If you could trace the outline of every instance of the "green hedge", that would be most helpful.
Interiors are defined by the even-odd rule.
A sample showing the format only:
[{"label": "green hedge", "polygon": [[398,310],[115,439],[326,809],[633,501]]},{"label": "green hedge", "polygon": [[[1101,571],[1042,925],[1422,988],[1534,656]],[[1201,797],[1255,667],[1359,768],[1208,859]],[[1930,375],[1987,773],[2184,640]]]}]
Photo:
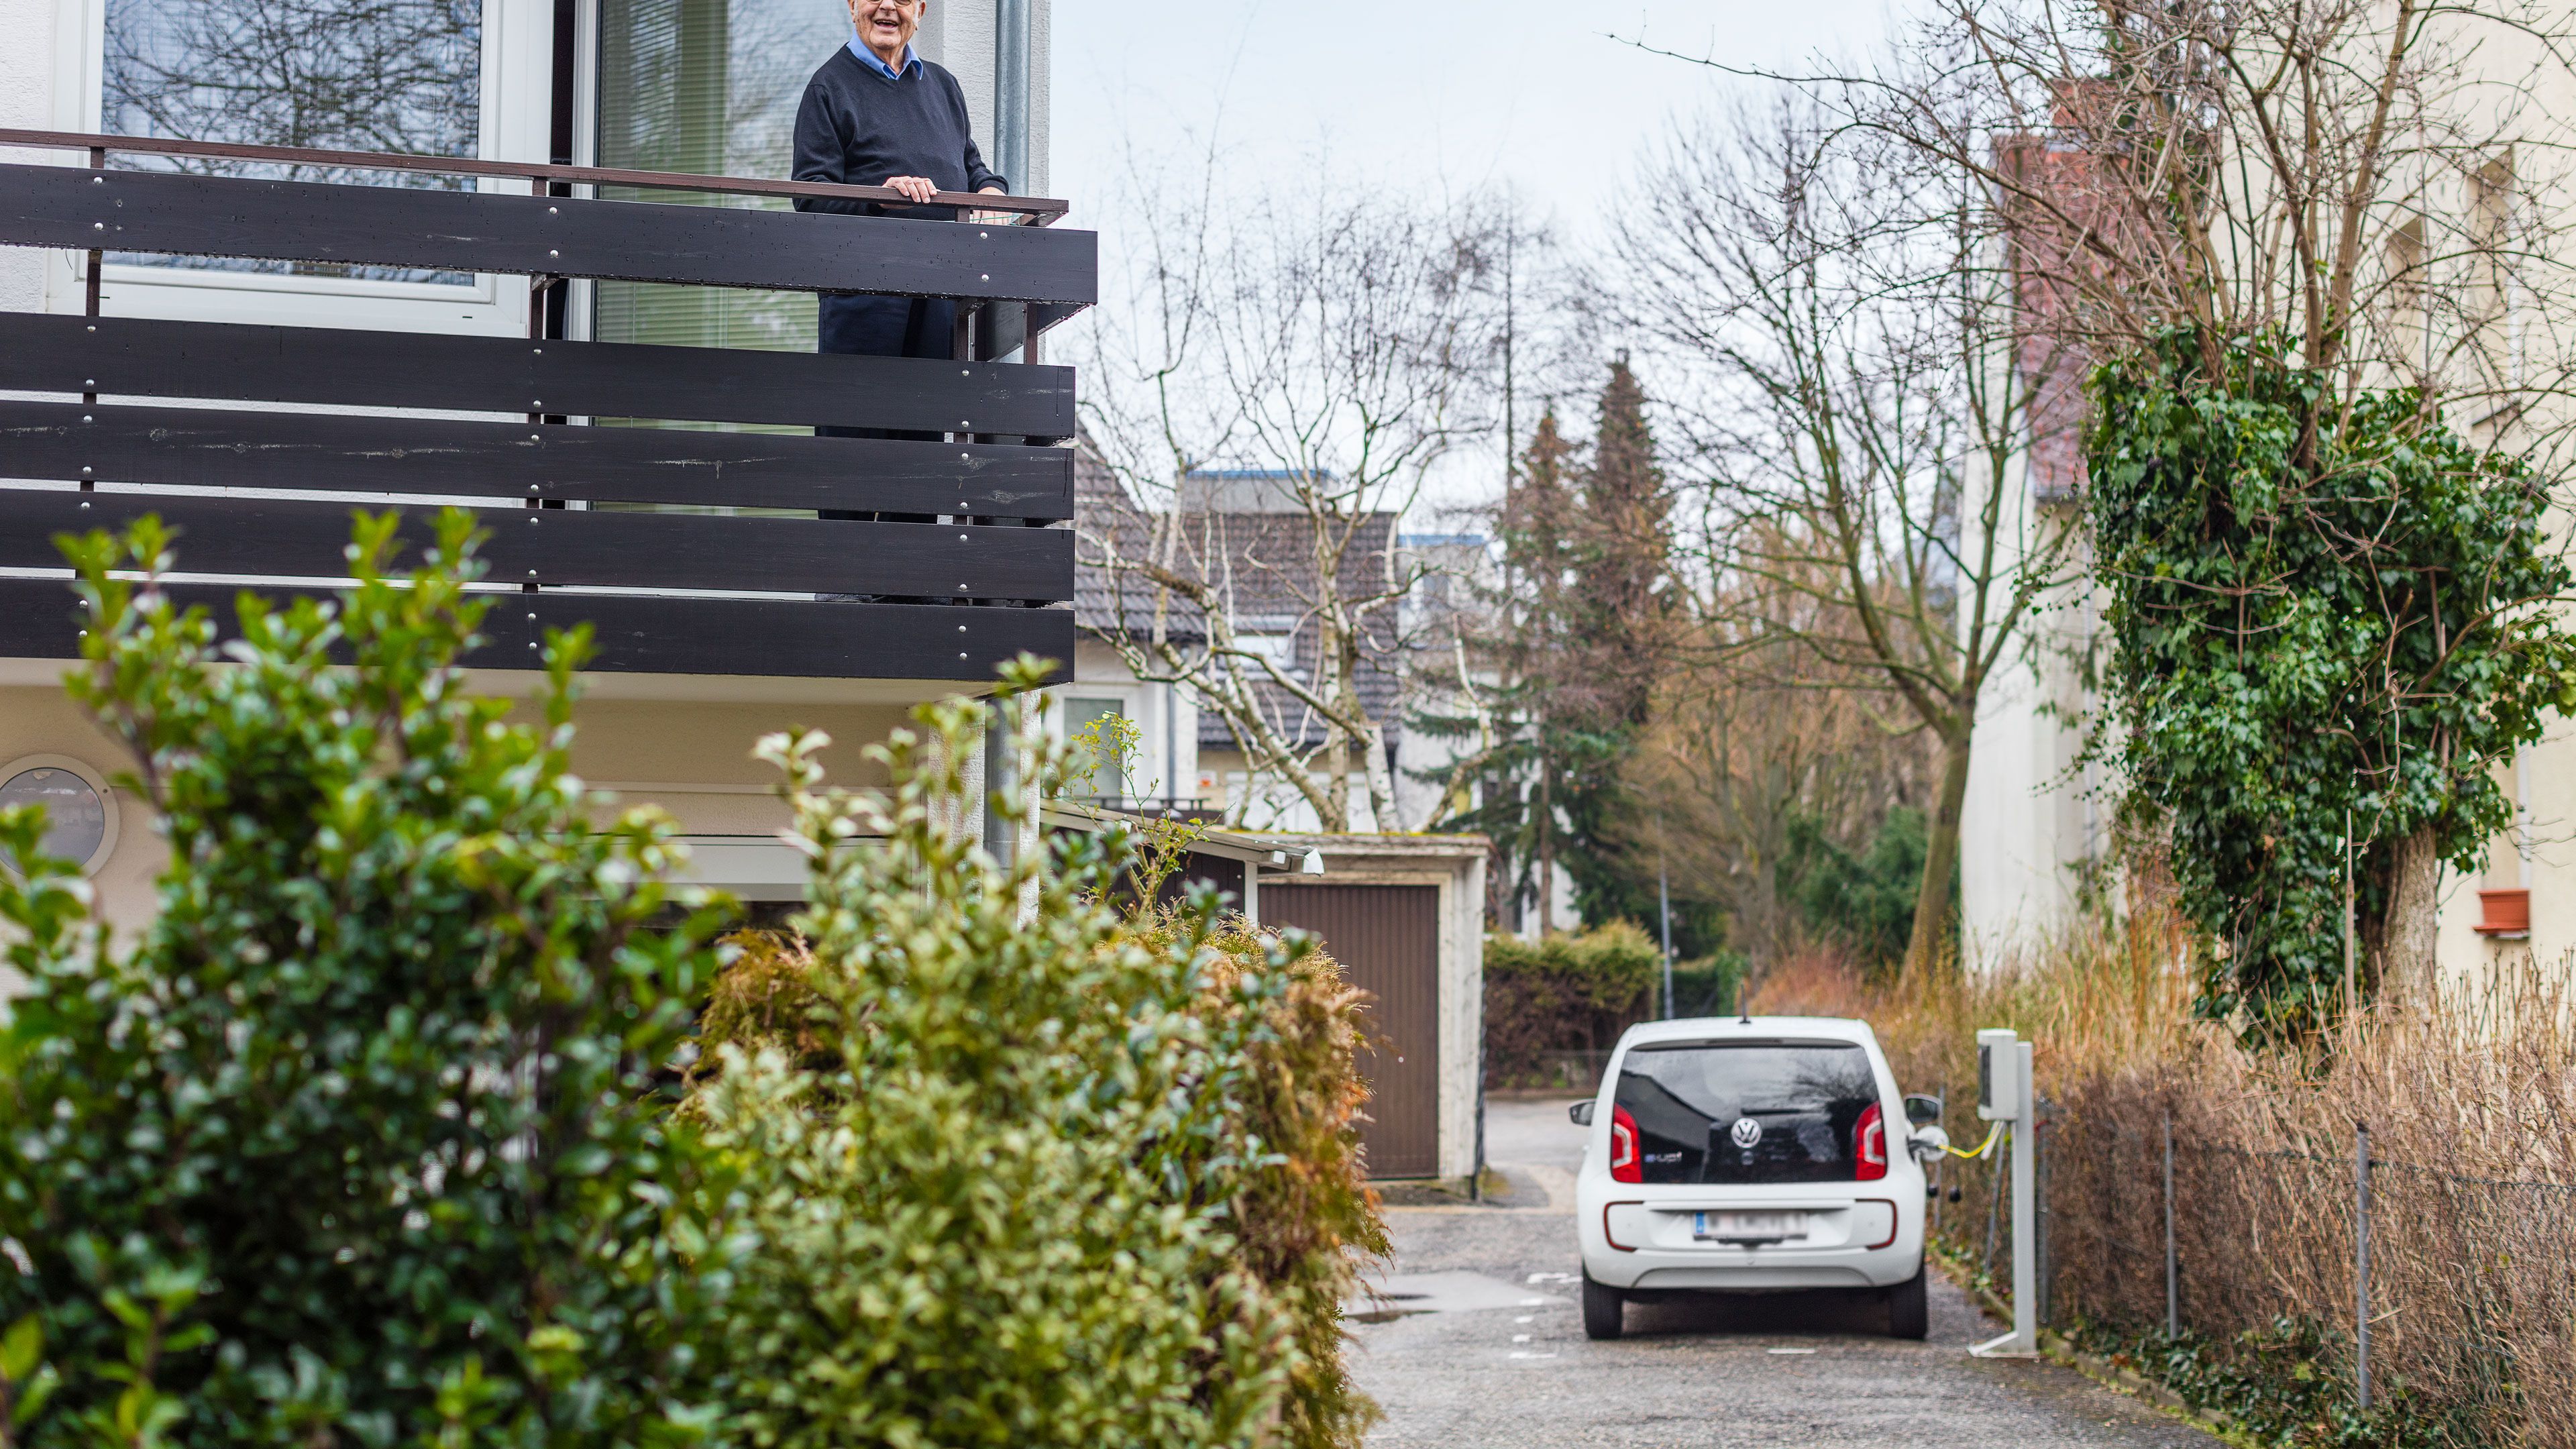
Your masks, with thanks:
[{"label": "green hedge", "polygon": [[1622,920],[1576,934],[1555,934],[1534,942],[1509,936],[1488,935],[1484,948],[1486,1068],[1489,1085],[1554,1085],[1548,1053],[1607,1050],[1628,1025],[1656,1014],[1661,980],[1661,951],[1639,928]]},{"label": "green hedge", "polygon": [[701,929],[661,930],[674,826],[651,811],[593,825],[594,800],[567,768],[575,639],[550,644],[543,724],[510,724],[511,703],[469,694],[460,666],[491,596],[465,593],[468,519],[447,514],[428,565],[404,579],[388,573],[393,519],[361,520],[350,567],[359,584],[335,602],[242,603],[237,640],[219,646],[214,621],[110,570],[170,568],[167,535],[148,519],[122,544],[96,535],[72,549],[92,613],[72,694],[139,765],[126,785],[147,800],[171,849],[154,920],[123,950],[94,918],[89,888],[68,863],[38,859],[40,812],[0,811],[0,846],[23,870],[0,875],[0,908],[26,993],[0,1007],[0,1248],[0,1445],[648,1445],[699,1439],[721,1416],[695,1344],[726,1254],[705,1244],[684,1267],[668,1210],[705,1160],[691,1133],[672,1130],[654,1078],[683,1044],[707,957]]},{"label": "green hedge", "polygon": [[110,940],[75,869],[40,857],[41,812],[0,810],[0,921],[25,993],[0,1005],[0,1446],[506,1446],[1355,1446],[1372,1410],[1345,1377],[1339,1319],[1357,1257],[1387,1249],[1355,1152],[1357,999],[1329,962],[1219,920],[1213,895],[1134,919],[1102,903],[1134,853],[1116,839],[1071,845],[1006,875],[950,834],[980,804],[956,767],[981,736],[981,707],[947,701],[875,752],[895,786],[855,797],[820,790],[811,737],[774,744],[814,870],[801,947],[735,942],[726,973],[691,896],[659,885],[679,861],[672,821],[648,809],[597,823],[601,803],[568,769],[578,637],[551,641],[541,723],[469,692],[461,667],[493,595],[473,595],[469,518],[450,513],[423,568],[391,575],[392,519],[361,520],[349,589],[333,602],[242,603],[237,642],[123,574],[173,567],[156,524],[74,550],[93,615],[74,695],[127,747],[172,849],[155,919],[129,947]]},{"label": "green hedge", "polygon": [[[1339,1311],[1352,1286],[1353,1254],[1386,1251],[1355,1153],[1357,1000],[1329,962],[1218,921],[1213,895],[1131,918],[1107,903],[1132,858],[1118,839],[1067,841],[1008,875],[948,832],[974,794],[956,769],[982,731],[982,708],[948,701],[873,754],[890,768],[893,790],[852,795],[821,789],[814,734],[763,745],[789,771],[796,832],[815,862],[798,943],[757,941],[720,989],[690,1110],[741,1175],[727,1206],[731,1228],[759,1242],[713,1351],[722,1362],[751,1443],[786,1446],[1355,1446],[1371,1410],[1343,1376]],[[1043,731],[1023,723],[1022,747],[1042,751]]]}]

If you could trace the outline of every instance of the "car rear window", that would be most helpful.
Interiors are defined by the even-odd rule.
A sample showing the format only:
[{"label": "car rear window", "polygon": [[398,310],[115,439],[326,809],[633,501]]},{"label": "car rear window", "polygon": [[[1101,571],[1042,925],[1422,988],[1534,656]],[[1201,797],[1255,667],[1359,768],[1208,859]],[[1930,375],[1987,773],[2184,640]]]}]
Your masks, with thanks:
[{"label": "car rear window", "polygon": [[1614,1101],[1633,1118],[1638,1131],[1643,1183],[1774,1183],[1848,1181],[1855,1176],[1854,1135],[1862,1113],[1879,1099],[1867,1053],[1860,1045],[1839,1043],[1683,1043],[1632,1048],[1622,1060]]}]

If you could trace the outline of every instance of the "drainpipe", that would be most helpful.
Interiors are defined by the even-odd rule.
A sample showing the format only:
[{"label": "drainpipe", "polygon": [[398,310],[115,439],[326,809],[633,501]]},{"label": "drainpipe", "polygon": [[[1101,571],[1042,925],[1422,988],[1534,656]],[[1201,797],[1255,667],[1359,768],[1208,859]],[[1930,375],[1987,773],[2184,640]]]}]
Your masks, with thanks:
[{"label": "drainpipe", "polygon": [[1031,172],[1033,15],[1036,0],[997,0],[995,111],[996,150],[1001,171],[1017,195],[1034,195],[1038,187]]}]

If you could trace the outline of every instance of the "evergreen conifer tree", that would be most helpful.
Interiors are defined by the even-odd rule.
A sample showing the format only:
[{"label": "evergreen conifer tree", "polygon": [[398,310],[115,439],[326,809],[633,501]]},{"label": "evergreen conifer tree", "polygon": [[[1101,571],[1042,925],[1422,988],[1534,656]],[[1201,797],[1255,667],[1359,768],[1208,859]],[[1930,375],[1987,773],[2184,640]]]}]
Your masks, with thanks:
[{"label": "evergreen conifer tree", "polygon": [[1497,841],[1496,875],[1520,898],[1534,899],[1541,930],[1569,923],[1555,920],[1548,885],[1560,863],[1574,880],[1577,912],[1586,920],[1652,920],[1652,894],[1628,876],[1606,831],[1618,806],[1619,764],[1650,715],[1654,682],[1667,640],[1673,605],[1663,582],[1669,554],[1669,491],[1655,459],[1642,388],[1624,359],[1612,364],[1591,459],[1579,461],[1552,408],[1541,417],[1504,499],[1497,526],[1505,573],[1492,611],[1499,627],[1485,650],[1501,681],[1487,696],[1482,720],[1417,716],[1414,728],[1455,738],[1482,729],[1488,740],[1459,773],[1484,782],[1478,804],[1452,813],[1440,827],[1481,831]]},{"label": "evergreen conifer tree", "polygon": [[1559,793],[1577,910],[1589,923],[1625,918],[1652,926],[1655,906],[1650,884],[1629,870],[1610,828],[1625,807],[1619,768],[1650,716],[1656,678],[1669,642],[1673,599],[1663,586],[1670,557],[1669,491],[1655,457],[1642,388],[1624,357],[1614,362],[1601,397],[1599,423],[1590,464],[1584,471],[1566,599],[1571,649],[1559,651],[1552,736],[1562,783]]}]

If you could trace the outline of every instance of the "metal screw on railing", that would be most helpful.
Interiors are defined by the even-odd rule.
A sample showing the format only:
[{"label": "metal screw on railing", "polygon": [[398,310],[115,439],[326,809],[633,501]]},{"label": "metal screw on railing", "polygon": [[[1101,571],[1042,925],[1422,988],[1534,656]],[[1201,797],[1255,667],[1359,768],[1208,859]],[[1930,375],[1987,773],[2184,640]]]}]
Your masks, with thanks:
[{"label": "metal screw on railing", "polygon": [[2356,1187],[2356,1249],[2355,1272],[2356,1304],[2356,1338],[2355,1371],[2357,1409],[2366,1413],[2371,1409],[2370,1348],[2369,1246],[2371,1167],[2367,1124],[2356,1123],[2355,1183]]},{"label": "metal screw on railing", "polygon": [[2178,1261],[2175,1224],[2175,1187],[2173,1138],[2171,1112],[2166,1110],[2163,1121],[2163,1169],[2164,1259],[2168,1338],[2179,1337]]}]

